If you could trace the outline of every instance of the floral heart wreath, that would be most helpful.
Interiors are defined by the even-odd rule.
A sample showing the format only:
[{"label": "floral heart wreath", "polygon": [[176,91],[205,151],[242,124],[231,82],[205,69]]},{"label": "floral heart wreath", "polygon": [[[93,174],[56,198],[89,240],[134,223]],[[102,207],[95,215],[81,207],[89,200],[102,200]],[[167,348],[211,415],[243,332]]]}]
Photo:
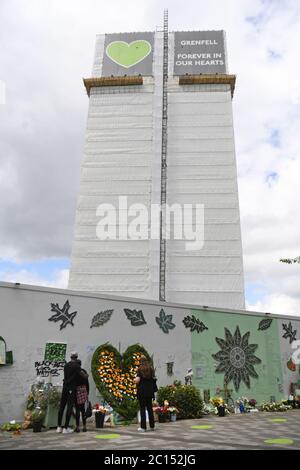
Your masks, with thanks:
[{"label": "floral heart wreath", "polygon": [[97,348],[92,357],[92,373],[94,381],[100,393],[106,402],[117,412],[126,418],[130,419],[135,416],[138,408],[138,404],[136,398],[136,384],[135,379],[142,355],[144,356],[152,363],[150,356],[143,346],[136,344],[127,348],[123,355],[109,343],[105,343]]}]

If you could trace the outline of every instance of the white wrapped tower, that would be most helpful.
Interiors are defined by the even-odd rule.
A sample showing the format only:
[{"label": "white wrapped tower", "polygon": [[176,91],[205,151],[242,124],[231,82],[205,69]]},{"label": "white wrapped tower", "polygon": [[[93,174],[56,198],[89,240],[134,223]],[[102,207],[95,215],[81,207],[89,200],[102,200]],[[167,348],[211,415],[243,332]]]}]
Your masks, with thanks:
[{"label": "white wrapped tower", "polygon": [[[227,73],[223,31],[167,33],[167,45],[164,41],[166,31],[151,33],[128,33],[97,36],[95,57],[92,78],[84,80],[89,96],[89,108],[84,159],[82,163],[80,191],[76,217],[69,284],[69,289],[108,293],[116,295],[183,303],[242,309],[244,305],[243,265],[233,125],[232,105],[235,77]],[[161,203],[163,191],[168,205],[204,204],[204,243],[202,249],[186,250],[186,240],[166,240],[164,245],[160,239],[160,232],[151,238],[151,224],[153,229],[154,219],[142,220],[148,233],[147,239],[134,240],[124,235],[134,214],[133,204],[143,204],[150,216],[152,208]],[[97,228],[102,214],[98,205],[110,204],[107,210],[119,209],[116,224],[116,239],[99,239]],[[162,160],[166,159],[167,167],[162,172]]]}]

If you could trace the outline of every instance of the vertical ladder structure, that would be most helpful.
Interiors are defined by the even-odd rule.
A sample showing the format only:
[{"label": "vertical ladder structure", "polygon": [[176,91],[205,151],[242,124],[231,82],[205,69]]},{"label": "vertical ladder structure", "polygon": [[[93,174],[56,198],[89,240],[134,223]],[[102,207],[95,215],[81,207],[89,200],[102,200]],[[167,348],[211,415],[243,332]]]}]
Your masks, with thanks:
[{"label": "vertical ladder structure", "polygon": [[168,131],[167,127],[168,115],[168,98],[167,94],[168,74],[168,10],[164,10],[163,48],[163,81],[162,100],[163,98],[162,107],[162,140],[161,163],[161,202],[160,225],[160,263],[159,286],[159,298],[162,302],[166,300],[166,210],[167,188],[167,153]]}]

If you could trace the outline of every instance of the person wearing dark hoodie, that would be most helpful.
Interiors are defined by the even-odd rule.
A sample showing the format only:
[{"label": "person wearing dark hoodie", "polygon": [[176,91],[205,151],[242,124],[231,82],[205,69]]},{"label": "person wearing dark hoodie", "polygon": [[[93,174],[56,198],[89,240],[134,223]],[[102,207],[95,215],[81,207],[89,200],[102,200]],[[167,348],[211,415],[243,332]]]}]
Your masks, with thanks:
[{"label": "person wearing dark hoodie", "polygon": [[[68,434],[73,432],[73,429],[69,427],[69,423],[71,418],[73,408],[75,404],[76,394],[76,388],[80,373],[81,368],[78,362],[78,354],[75,352],[71,352],[71,360],[65,364],[64,369],[64,376],[62,393],[59,411],[58,414],[58,421],[57,432],[59,433]],[[67,406],[65,425],[64,429],[62,429],[62,420],[64,411],[66,406]]]}]

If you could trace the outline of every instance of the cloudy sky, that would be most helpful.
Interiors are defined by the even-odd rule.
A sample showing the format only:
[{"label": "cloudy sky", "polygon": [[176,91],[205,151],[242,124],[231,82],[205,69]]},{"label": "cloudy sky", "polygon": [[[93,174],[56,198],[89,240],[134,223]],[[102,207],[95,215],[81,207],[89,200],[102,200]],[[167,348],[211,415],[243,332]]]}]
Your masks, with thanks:
[{"label": "cloudy sky", "polygon": [[213,0],[209,2],[168,0],[118,1],[101,2],[97,0],[0,0],[0,98],[5,83],[5,103],[0,105],[0,280],[16,282],[66,287],[84,140],[88,101],[81,79],[91,75],[96,33],[153,30],[162,24],[163,6],[169,8],[169,25],[171,30],[226,29],[230,72],[237,74],[237,87],[233,103],[239,183],[247,306],[251,310],[300,315],[300,265],[286,265],[279,262],[280,257],[295,257],[300,255],[299,181],[300,169],[300,78],[299,74],[300,0]]}]

